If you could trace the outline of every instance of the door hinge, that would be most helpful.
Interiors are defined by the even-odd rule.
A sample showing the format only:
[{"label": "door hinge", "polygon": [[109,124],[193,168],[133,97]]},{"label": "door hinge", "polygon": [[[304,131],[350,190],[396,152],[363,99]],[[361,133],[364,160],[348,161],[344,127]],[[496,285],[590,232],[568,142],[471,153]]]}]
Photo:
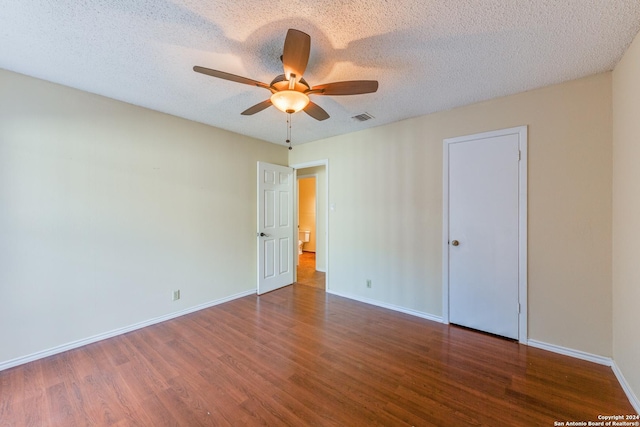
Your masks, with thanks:
[{"label": "door hinge", "polygon": [[519,150],[518,153],[518,160],[521,161],[521,150]]},{"label": "door hinge", "polygon": [[522,304],[518,303],[518,314],[522,313],[521,312],[521,305]]}]

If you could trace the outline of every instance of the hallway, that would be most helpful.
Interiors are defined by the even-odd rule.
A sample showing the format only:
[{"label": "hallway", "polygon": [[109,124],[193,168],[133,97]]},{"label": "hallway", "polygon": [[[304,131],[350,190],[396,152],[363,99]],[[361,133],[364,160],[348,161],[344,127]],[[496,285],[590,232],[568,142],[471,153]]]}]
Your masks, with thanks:
[{"label": "hallway", "polygon": [[299,263],[297,269],[297,279],[296,283],[324,290],[325,288],[325,272],[320,272],[315,269],[316,263],[315,256],[317,255],[313,252],[303,252],[303,254],[299,256]]}]

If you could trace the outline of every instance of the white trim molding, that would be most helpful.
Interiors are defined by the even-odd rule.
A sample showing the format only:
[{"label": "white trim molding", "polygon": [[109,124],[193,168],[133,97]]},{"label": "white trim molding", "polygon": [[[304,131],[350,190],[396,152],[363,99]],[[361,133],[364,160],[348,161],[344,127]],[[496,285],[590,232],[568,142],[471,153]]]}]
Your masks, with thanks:
[{"label": "white trim molding", "polygon": [[[535,340],[528,340],[525,342],[521,342],[521,344],[582,360],[610,367],[634,409],[640,415],[640,401],[633,391],[615,362],[612,358],[598,355],[578,350],[568,348]],[[442,317],[397,306],[370,299],[328,290],[327,293],[368,304],[419,317],[432,321],[440,323],[446,323]]]},{"label": "white trim molding", "polygon": [[185,315],[208,308],[243,297],[256,294],[256,289],[243,292],[195,306],[179,311],[124,327],[65,344],[0,363],[0,371],[67,351],[123,334]]},{"label": "white trim molding", "polygon": [[[330,235],[329,230],[330,194],[329,183],[330,185],[329,170],[329,159],[321,159],[313,161],[291,164],[288,166],[294,169],[294,176],[296,186],[294,192],[295,226],[297,230],[297,212],[298,208],[297,193],[297,170],[306,168],[324,166],[325,168],[325,213],[324,211],[325,219],[325,237],[325,249],[324,253],[325,261],[325,266],[324,270],[319,270],[325,273],[325,290],[330,290],[330,274],[329,261]],[[318,191],[318,181],[316,178],[316,195]],[[295,238],[296,246],[296,254],[297,252],[297,238]],[[316,232],[316,246],[318,241],[318,237]],[[295,272],[296,279],[297,281],[297,272]],[[316,229],[318,224],[316,219]]]},{"label": "white trim molding", "polygon": [[626,380],[626,379],[616,363],[613,359],[611,367],[615,375],[628,398],[630,402],[637,414],[640,414],[640,400],[635,394]]},{"label": "white trim molding", "polygon": [[612,359],[608,357],[593,354],[552,344],[530,339],[527,341],[527,345],[559,354],[607,366],[612,366]]},{"label": "white trim molding", "polygon": [[518,235],[518,301],[519,305],[518,326],[518,341],[522,344],[526,344],[528,336],[527,269],[527,231],[528,213],[527,179],[528,127],[525,125],[516,127],[445,139],[443,141],[443,205],[442,268],[442,299],[443,323],[449,323],[449,145],[464,141],[477,140],[515,134],[518,135],[520,158],[519,164]]},{"label": "white trim molding", "polygon": [[631,388],[620,369],[612,358],[596,355],[578,350],[568,348],[535,340],[528,340],[527,345],[544,350],[583,360],[610,367],[611,368],[619,383],[636,412],[640,415],[640,401]]},{"label": "white trim molding", "polygon": [[444,323],[441,316],[437,316],[427,313],[421,312],[416,310],[408,309],[403,307],[390,304],[367,298],[352,295],[333,291],[328,289],[326,292],[334,295],[346,298],[368,304],[398,312],[400,312],[432,321],[439,323]]}]

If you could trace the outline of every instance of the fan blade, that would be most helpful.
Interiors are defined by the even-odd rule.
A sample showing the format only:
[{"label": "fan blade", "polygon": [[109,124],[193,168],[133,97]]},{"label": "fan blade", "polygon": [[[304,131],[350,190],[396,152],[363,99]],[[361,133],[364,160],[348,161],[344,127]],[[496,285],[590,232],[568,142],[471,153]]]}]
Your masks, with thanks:
[{"label": "fan blade", "polygon": [[371,93],[376,92],[378,88],[378,82],[374,80],[357,80],[355,81],[344,81],[325,84],[312,87],[311,91],[315,94],[320,95],[353,95]]},{"label": "fan blade", "polygon": [[291,73],[296,75],[296,81],[299,81],[305,71],[309,59],[310,49],[310,36],[307,34],[298,30],[293,29],[289,29],[287,33],[284,45],[282,60],[286,78],[289,81]]},{"label": "fan blade", "polygon": [[243,115],[252,115],[261,111],[271,106],[272,104],[271,100],[269,99],[266,100],[255,105],[249,108],[241,113]]},{"label": "fan blade", "polygon": [[196,72],[219,78],[239,83],[255,86],[261,87],[269,89],[269,85],[258,81],[236,75],[220,71],[198,66],[194,66],[193,69]]},{"label": "fan blade", "polygon": [[312,102],[309,102],[309,103],[304,109],[305,112],[312,117],[317,120],[322,121],[327,119],[330,117],[328,113],[326,111],[316,104]]}]

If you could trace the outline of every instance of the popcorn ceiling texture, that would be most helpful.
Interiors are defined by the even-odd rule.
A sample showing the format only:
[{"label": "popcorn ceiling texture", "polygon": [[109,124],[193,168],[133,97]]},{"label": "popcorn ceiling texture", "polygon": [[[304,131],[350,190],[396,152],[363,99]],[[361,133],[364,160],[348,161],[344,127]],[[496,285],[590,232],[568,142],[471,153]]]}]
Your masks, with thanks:
[{"label": "popcorn ceiling texture", "polygon": [[[279,59],[287,29],[295,28],[311,34],[311,58],[304,77],[311,85],[351,79],[377,79],[381,86],[376,94],[340,97],[313,97],[332,117],[321,123],[300,112],[293,116],[293,143],[298,144],[545,86],[613,69],[640,28],[640,0],[460,0],[333,1],[313,0],[207,0],[0,0],[0,68],[32,76],[276,143],[283,143],[286,136],[285,115],[272,107],[253,116],[240,116],[241,111],[269,97],[268,90],[220,80],[191,71],[194,65],[217,69],[268,83],[283,70]],[[366,111],[376,119],[360,123],[350,118]]]}]

